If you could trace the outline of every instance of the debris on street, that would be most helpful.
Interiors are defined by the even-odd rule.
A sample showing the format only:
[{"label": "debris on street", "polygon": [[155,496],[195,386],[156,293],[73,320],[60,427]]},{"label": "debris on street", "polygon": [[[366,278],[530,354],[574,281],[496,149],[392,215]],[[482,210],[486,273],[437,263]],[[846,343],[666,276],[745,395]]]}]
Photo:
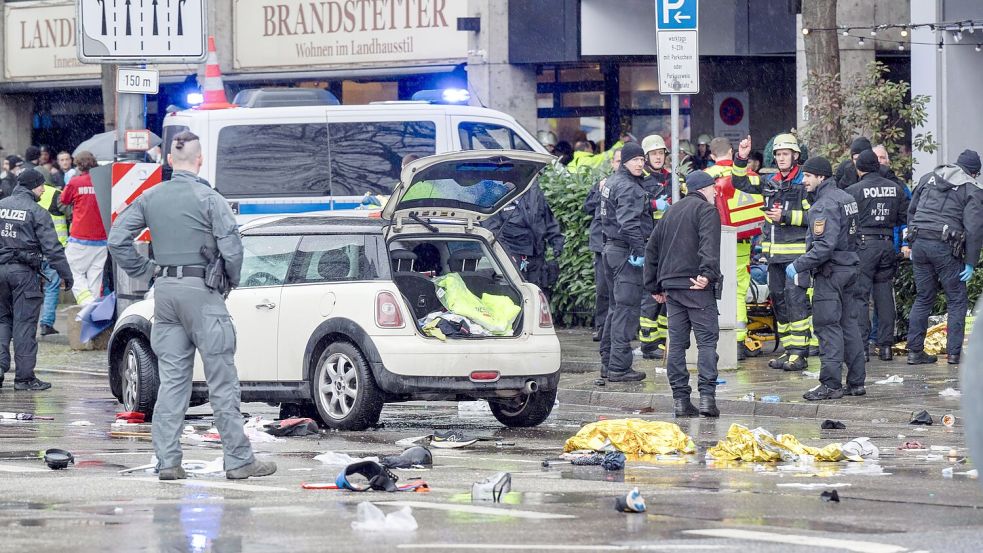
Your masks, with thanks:
[{"label": "debris on street", "polygon": [[353,530],[364,532],[412,532],[418,528],[418,524],[412,514],[412,509],[408,506],[388,514],[383,513],[379,508],[369,502],[361,502],[357,508],[357,519],[350,524]]},{"label": "debris on street", "polygon": [[899,375],[886,375],[886,378],[881,380],[875,381],[875,384],[888,384],[903,383],[905,379]]},{"label": "debris on street", "polygon": [[821,424],[821,429],[827,430],[830,429],[846,429],[846,425],[840,421],[827,419]]},{"label": "debris on street", "polygon": [[766,430],[760,427],[753,430],[736,423],[731,425],[726,437],[707,451],[708,457],[720,460],[738,460],[760,462],[794,461],[804,455],[811,455],[818,461],[839,461],[844,459],[840,444],[830,444],[822,448],[817,448],[803,445],[792,434],[780,434],[776,437]]},{"label": "debris on street", "polygon": [[953,388],[949,387],[939,392],[939,395],[943,397],[961,397],[961,391],[957,390]]},{"label": "debris on street", "polygon": [[646,504],[637,487],[634,487],[629,493],[624,496],[620,496],[615,499],[615,509],[620,512],[631,513],[642,513],[646,511]]},{"label": "debris on street", "polygon": [[834,502],[839,503],[840,499],[837,490],[834,489],[832,490],[825,491],[820,494],[821,500],[828,502]]},{"label": "debris on street", "polygon": [[692,439],[681,430],[677,424],[660,421],[647,421],[639,419],[614,419],[595,422],[586,425],[564,444],[564,453],[578,450],[601,451],[620,451],[628,455],[650,454],[695,453],[696,447]]},{"label": "debris on street", "polygon": [[917,412],[913,412],[909,424],[916,425],[924,425],[929,426],[933,424],[933,417],[925,410]]},{"label": "debris on street", "polygon": [[471,495],[472,501],[491,501],[496,503],[501,502],[503,495],[511,491],[511,474],[507,472],[500,472],[484,480],[472,484]]},{"label": "debris on street", "polygon": [[67,468],[69,464],[75,464],[75,459],[72,453],[62,449],[52,448],[45,451],[43,457],[44,461],[49,468],[53,470],[59,470]]}]

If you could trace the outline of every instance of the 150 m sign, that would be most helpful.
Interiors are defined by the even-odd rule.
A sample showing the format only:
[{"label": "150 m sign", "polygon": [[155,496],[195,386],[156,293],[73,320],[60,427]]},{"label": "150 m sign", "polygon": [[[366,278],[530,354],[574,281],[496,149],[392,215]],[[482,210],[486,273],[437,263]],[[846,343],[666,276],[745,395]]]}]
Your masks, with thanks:
[{"label": "150 m sign", "polygon": [[122,93],[147,94],[157,94],[159,89],[159,75],[157,70],[145,69],[119,68],[117,75],[117,92]]}]

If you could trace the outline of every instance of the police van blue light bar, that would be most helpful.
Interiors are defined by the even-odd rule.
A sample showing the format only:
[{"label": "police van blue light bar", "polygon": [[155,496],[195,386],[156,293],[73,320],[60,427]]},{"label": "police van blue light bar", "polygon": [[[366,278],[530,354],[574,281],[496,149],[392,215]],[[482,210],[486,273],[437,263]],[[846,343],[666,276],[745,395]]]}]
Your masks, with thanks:
[{"label": "police van blue light bar", "polygon": [[186,95],[186,101],[189,106],[196,106],[202,104],[204,100],[203,94],[199,92],[191,92]]},{"label": "police van blue light bar", "polygon": [[436,104],[465,104],[469,102],[470,98],[470,94],[467,89],[450,88],[446,89],[420,90],[412,95],[411,100],[416,101],[424,101]]}]

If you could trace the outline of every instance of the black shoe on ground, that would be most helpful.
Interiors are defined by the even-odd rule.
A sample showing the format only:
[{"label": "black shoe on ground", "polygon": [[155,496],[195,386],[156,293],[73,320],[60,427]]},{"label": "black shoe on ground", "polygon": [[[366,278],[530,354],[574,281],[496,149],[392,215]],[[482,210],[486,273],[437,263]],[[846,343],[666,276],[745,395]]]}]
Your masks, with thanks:
[{"label": "black shoe on ground", "polygon": [[818,346],[809,346],[808,350],[807,351],[807,357],[813,357],[817,358],[821,356],[820,347]]},{"label": "black shoe on ground", "polygon": [[773,369],[783,369],[784,366],[789,357],[788,353],[783,353],[782,355],[769,361],[768,366]]},{"label": "black shoe on ground", "polygon": [[595,330],[592,334],[592,341],[595,342],[599,342],[601,338],[601,331],[599,330]]},{"label": "black shoe on ground", "polygon": [[623,372],[617,373],[608,371],[608,382],[632,382],[644,380],[647,374],[630,369]]},{"label": "black shoe on ground", "polygon": [[226,477],[231,480],[244,479],[251,477],[259,477],[271,475],[275,473],[277,469],[277,465],[273,462],[269,462],[254,460],[251,464],[231,470],[226,471]]},{"label": "black shoe on ground", "polygon": [[879,352],[878,356],[881,361],[892,361],[894,356],[893,357],[893,352],[891,346],[881,346]]},{"label": "black shoe on ground", "polygon": [[661,359],[660,350],[656,349],[657,350],[646,350],[645,348],[641,348],[642,350],[642,358],[648,360]]},{"label": "black shoe on ground", "polygon": [[45,336],[57,334],[60,332],[51,326],[42,324],[40,327],[40,336]]},{"label": "black shoe on ground", "polygon": [[849,396],[862,396],[866,395],[866,391],[864,386],[857,386],[853,387],[848,385],[843,389],[843,394]]},{"label": "black shoe on ground", "polygon": [[937,356],[927,354],[923,351],[919,351],[915,352],[908,352],[907,364],[911,365],[926,364],[935,364],[938,360]]},{"label": "black shoe on ground", "polygon": [[947,356],[947,363],[951,365],[955,365],[959,364],[960,360],[960,354],[951,354]]},{"label": "black shoe on ground", "polygon": [[691,418],[700,416],[700,411],[692,403],[688,397],[684,398],[674,399],[674,416],[678,418]]},{"label": "black shoe on ground", "polygon": [[185,479],[187,478],[185,470],[180,466],[160,469],[158,473],[158,479],[162,481],[169,481]]},{"label": "black shoe on ground", "polygon": [[793,372],[800,372],[806,370],[808,367],[808,362],[807,358],[795,354],[788,356],[788,359],[782,367],[784,371]]},{"label": "black shoe on ground", "polygon": [[17,382],[15,380],[14,389],[18,391],[43,391],[51,388],[51,384],[36,378],[29,381]]},{"label": "black shoe on ground", "polygon": [[844,389],[832,389],[821,383],[819,386],[803,394],[803,398],[810,401],[827,400],[839,399],[843,397],[844,393]]},{"label": "black shoe on ground", "polygon": [[720,412],[715,403],[715,396],[701,395],[699,409],[699,414],[708,417],[715,418],[720,416]]}]

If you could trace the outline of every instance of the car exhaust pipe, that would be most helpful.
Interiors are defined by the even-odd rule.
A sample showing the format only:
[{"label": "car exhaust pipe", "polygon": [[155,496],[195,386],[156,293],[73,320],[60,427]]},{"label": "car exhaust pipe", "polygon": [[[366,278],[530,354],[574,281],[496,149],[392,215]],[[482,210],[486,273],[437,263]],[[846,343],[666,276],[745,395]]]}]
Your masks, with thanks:
[{"label": "car exhaust pipe", "polygon": [[539,387],[538,383],[534,380],[528,380],[525,384],[523,390],[526,394],[532,394],[538,391]]}]

